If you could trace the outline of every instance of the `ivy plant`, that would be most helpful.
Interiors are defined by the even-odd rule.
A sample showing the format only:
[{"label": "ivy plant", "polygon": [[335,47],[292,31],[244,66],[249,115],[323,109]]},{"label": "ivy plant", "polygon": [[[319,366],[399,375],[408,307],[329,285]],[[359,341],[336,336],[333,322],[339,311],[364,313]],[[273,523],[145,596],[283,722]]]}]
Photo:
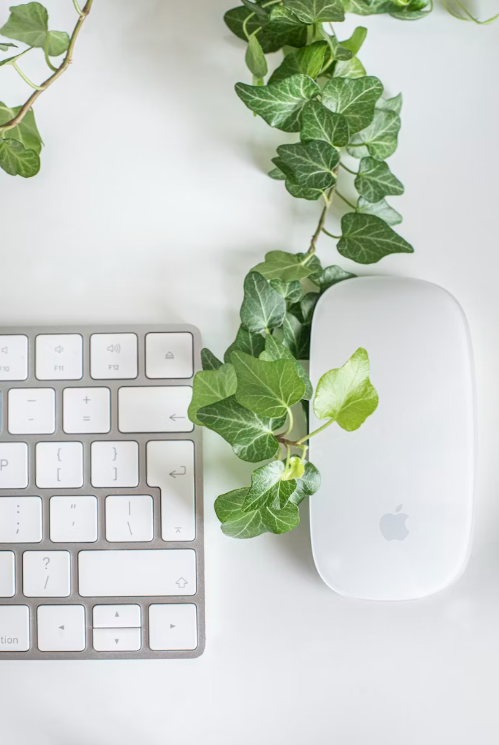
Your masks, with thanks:
[{"label": "ivy plant", "polygon": [[[75,44],[81,28],[91,9],[94,0],[88,0],[82,9],[76,0],[72,1],[78,15],[78,19],[71,35],[66,32],[49,29],[49,15],[47,9],[37,1],[10,7],[9,19],[0,29],[0,36],[14,41],[4,42],[0,41],[0,52],[10,55],[0,59],[0,67],[9,67],[19,74],[25,82],[33,91],[24,104],[11,107],[0,101],[0,167],[9,175],[27,178],[36,175],[40,168],[40,154],[43,143],[36,124],[33,106],[42,93],[50,87],[68,68],[72,61]],[[39,84],[33,83],[22,70],[22,58],[34,50],[41,50],[50,72],[49,76]],[[64,54],[63,62],[56,62]]]}]

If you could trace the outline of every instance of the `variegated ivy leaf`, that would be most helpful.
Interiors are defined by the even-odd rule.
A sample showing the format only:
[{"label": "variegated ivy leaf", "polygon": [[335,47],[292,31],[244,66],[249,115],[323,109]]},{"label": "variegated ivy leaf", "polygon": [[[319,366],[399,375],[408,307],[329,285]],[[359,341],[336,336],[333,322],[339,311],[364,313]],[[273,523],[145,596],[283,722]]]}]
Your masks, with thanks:
[{"label": "variegated ivy leaf", "polygon": [[265,254],[265,261],[255,266],[251,271],[259,273],[269,280],[274,279],[279,279],[285,282],[304,279],[314,272],[308,265],[305,258],[298,258],[298,255],[282,251],[272,251]]},{"label": "variegated ivy leaf", "polygon": [[388,99],[382,98],[379,99],[376,104],[376,108],[387,111],[392,111],[397,114],[400,115],[402,107],[402,94],[400,93],[396,96]]},{"label": "variegated ivy leaf", "polygon": [[278,449],[278,442],[272,433],[282,428],[287,417],[271,418],[260,416],[239,404],[234,395],[197,410],[197,416],[200,424],[216,432],[221,436],[232,446],[235,453],[240,459],[250,462],[257,462],[271,458],[275,455]]},{"label": "variegated ivy leaf", "polygon": [[316,305],[320,296],[320,293],[314,292],[310,292],[303,297],[299,304],[299,313],[295,311],[294,307],[289,310],[297,316],[299,321],[304,324],[311,324]]},{"label": "variegated ivy leaf", "polygon": [[244,283],[244,298],[240,312],[241,324],[252,333],[258,333],[282,326],[287,304],[280,294],[275,292],[263,276],[255,271],[251,271],[246,277]]},{"label": "variegated ivy leaf", "polygon": [[359,428],[378,406],[378,395],[369,378],[369,358],[365,349],[359,348],[341,368],[331,370],[325,373],[318,382],[313,405],[315,415],[320,419],[334,419],[345,431],[353,431]]},{"label": "variegated ivy leaf", "polygon": [[280,46],[302,47],[306,45],[307,41],[307,26],[289,9],[281,5],[274,5],[270,13],[269,21],[266,27],[272,38],[280,40]]},{"label": "variegated ivy leaf", "polygon": [[354,57],[347,61],[337,61],[334,65],[332,74],[334,78],[352,78],[350,79],[360,78],[366,76],[366,71],[362,63],[357,57]]},{"label": "variegated ivy leaf", "polygon": [[355,278],[357,275],[346,271],[337,265],[334,265],[324,268],[321,273],[315,276],[313,281],[320,286],[320,290],[323,292],[330,287],[337,283],[351,278]]},{"label": "variegated ivy leaf", "polygon": [[275,84],[264,86],[252,86],[241,83],[236,84],[236,92],[247,107],[260,116],[271,126],[289,132],[299,132],[301,121],[301,113],[304,106],[308,101],[316,97],[320,92],[320,87],[307,75],[295,75]]},{"label": "variegated ivy leaf", "polygon": [[[230,30],[243,41],[247,41],[244,25],[246,21],[246,31],[250,35],[258,31],[258,40],[265,54],[277,51],[285,45],[296,47],[301,47],[305,45],[307,40],[307,27],[290,11],[285,8],[274,8],[272,13],[268,14],[268,19],[265,24],[250,8],[239,6],[228,11],[224,17],[225,22]],[[257,4],[262,4],[263,0]]]},{"label": "variegated ivy leaf", "polygon": [[323,35],[328,44],[330,48],[331,55],[330,55],[332,59],[340,61],[346,61],[351,59],[353,55],[351,51],[345,47],[341,46],[336,37],[328,35],[324,30]]},{"label": "variegated ivy leaf", "polygon": [[201,351],[201,361],[203,370],[206,371],[219,369],[223,363],[208,349],[204,347]]},{"label": "variegated ivy leaf", "polygon": [[298,507],[290,500],[284,508],[277,508],[271,504],[266,505],[262,510],[262,518],[269,531],[275,534],[281,534],[289,531],[297,527],[300,521]]},{"label": "variegated ivy leaf", "polygon": [[339,77],[333,78],[328,81],[322,92],[322,102],[327,108],[336,113],[341,113],[347,118],[350,134],[354,134],[366,128],[371,122],[374,116],[375,104],[383,92],[383,85],[376,77],[366,76],[355,79]]},{"label": "variegated ivy leaf", "polygon": [[250,11],[250,13],[254,14],[259,22],[265,24],[269,21],[269,11],[264,2],[259,3],[257,2],[251,2],[251,0],[241,0],[242,4]]},{"label": "variegated ivy leaf", "polygon": [[382,219],[389,225],[394,225],[402,223],[402,216],[383,199],[378,202],[372,203],[368,202],[364,197],[359,197],[357,205],[357,213],[374,215]]},{"label": "variegated ivy leaf", "polygon": [[202,424],[197,415],[198,410],[204,407],[227,398],[235,394],[237,386],[237,380],[234,368],[231,364],[225,364],[217,369],[198,372],[194,377],[192,398],[188,410],[189,419],[195,424]]},{"label": "variegated ivy leaf", "polygon": [[384,160],[392,155],[395,151],[397,147],[397,139],[401,124],[400,117],[394,111],[376,109],[372,122],[368,127],[352,137],[347,150],[350,155],[360,158],[370,155],[379,160]]},{"label": "variegated ivy leaf", "polygon": [[343,6],[340,0],[283,0],[285,6],[294,12],[295,15],[302,21],[307,24],[327,22],[342,22],[345,17]]},{"label": "variegated ivy leaf", "polygon": [[28,178],[36,175],[40,168],[40,161],[39,156],[33,149],[26,149],[22,143],[13,139],[0,139],[0,167],[10,175],[19,175],[24,178]]},{"label": "variegated ivy leaf", "polygon": [[258,357],[265,345],[265,338],[259,333],[252,333],[242,326],[240,326],[234,342],[227,349],[224,356],[224,362],[229,363],[231,360],[231,355],[233,351],[241,351],[256,357]]},{"label": "variegated ivy leaf", "polygon": [[345,5],[347,12],[351,12],[363,16],[380,14],[390,12],[394,6],[392,0],[345,0],[346,5]]},{"label": "variegated ivy leaf", "polygon": [[300,198],[305,199],[311,201],[315,201],[319,199],[323,194],[322,190],[304,187],[298,184],[291,179],[286,177],[285,186],[290,195],[296,198]]},{"label": "variegated ivy leaf", "polygon": [[250,488],[244,487],[219,496],[216,500],[214,505],[216,514],[222,525],[221,527],[224,534],[230,537],[243,539],[256,537],[263,533],[268,532],[268,528],[264,523],[259,510],[243,512],[241,507]]},{"label": "variegated ivy leaf", "polygon": [[48,13],[45,7],[36,1],[16,6],[11,6],[9,20],[0,30],[0,35],[23,42],[32,47],[44,48],[48,38],[48,55],[53,56],[58,56],[68,49],[69,43],[69,37],[67,32],[48,31]]},{"label": "variegated ivy leaf", "polygon": [[304,475],[299,479],[297,479],[295,491],[291,494],[290,501],[298,506],[304,498],[312,495],[317,492],[320,487],[321,479],[319,471],[310,461],[305,464]]},{"label": "variegated ivy leaf", "polygon": [[345,257],[362,264],[375,263],[385,256],[394,253],[413,253],[413,247],[394,231],[379,217],[373,215],[354,213],[347,213],[341,219],[342,236],[337,245],[338,252]]},{"label": "variegated ivy leaf", "polygon": [[275,180],[279,180],[284,181],[286,180],[286,176],[276,165],[276,167],[272,169],[268,172],[268,176]]},{"label": "variegated ivy leaf", "polygon": [[355,180],[355,186],[360,195],[366,198],[367,201],[374,203],[379,201],[388,195],[400,195],[404,193],[404,185],[395,177],[386,163],[371,157],[361,158],[358,174]]},{"label": "variegated ivy leaf", "polygon": [[260,359],[267,361],[271,361],[281,359],[289,359],[295,361],[296,365],[296,371],[304,383],[305,385],[305,391],[303,395],[303,400],[310,400],[313,394],[313,390],[312,385],[303,367],[294,357],[291,351],[281,343],[277,341],[274,337],[269,335],[266,339],[265,350],[260,354]]},{"label": "variegated ivy leaf", "polygon": [[243,504],[243,511],[248,511],[258,509],[268,504],[278,503],[279,487],[284,471],[284,464],[281,460],[276,460],[257,469],[252,473],[251,480],[251,485]]},{"label": "variegated ivy leaf", "polygon": [[300,132],[300,137],[303,142],[315,140],[323,141],[333,146],[339,147],[343,147],[347,145],[349,140],[349,133],[347,119],[341,114],[333,113],[319,102],[315,101],[311,101],[304,106],[302,114],[302,124]]},{"label": "variegated ivy leaf", "polygon": [[323,190],[332,186],[336,181],[335,169],[339,162],[339,152],[328,143],[321,140],[314,140],[310,142],[282,145],[277,148],[279,159],[278,165],[294,183],[305,188]]},{"label": "variegated ivy leaf", "polygon": [[271,279],[270,282],[271,287],[277,292],[284,297],[287,303],[295,303],[299,301],[303,293],[303,289],[300,281],[296,280],[288,281],[284,281],[280,279]]},{"label": "variegated ivy leaf", "polygon": [[364,42],[367,35],[367,30],[365,27],[359,26],[354,31],[349,39],[340,42],[341,46],[351,51],[353,55],[357,55]]},{"label": "variegated ivy leaf", "polygon": [[296,360],[308,360],[310,349],[310,326],[299,321],[292,312],[287,312],[283,324],[283,343],[291,352]]},{"label": "variegated ivy leaf", "polygon": [[394,11],[390,11],[391,16],[399,20],[404,20],[411,21],[418,20],[427,16],[431,13],[433,5],[427,0],[413,0],[404,8],[400,8]]},{"label": "variegated ivy leaf", "polygon": [[[34,150],[38,155],[42,147],[42,140],[35,121],[33,110],[31,109],[23,118],[17,126],[3,133],[4,138],[16,140],[22,143],[27,150]],[[11,108],[0,102],[0,125],[4,124],[14,118],[19,111],[21,107],[15,107]]]},{"label": "variegated ivy leaf", "polygon": [[327,45],[325,41],[318,41],[290,53],[285,56],[283,61],[271,76],[268,82],[270,84],[275,83],[297,74],[304,74],[314,79],[318,76],[322,68],[327,50]]},{"label": "variegated ivy leaf", "polygon": [[231,358],[236,371],[238,385],[236,392],[236,398],[241,405],[262,416],[275,417],[286,416],[290,407],[302,399],[305,392],[305,384],[298,374],[294,360],[281,359],[274,361],[266,361],[254,358],[241,352],[234,352]]}]

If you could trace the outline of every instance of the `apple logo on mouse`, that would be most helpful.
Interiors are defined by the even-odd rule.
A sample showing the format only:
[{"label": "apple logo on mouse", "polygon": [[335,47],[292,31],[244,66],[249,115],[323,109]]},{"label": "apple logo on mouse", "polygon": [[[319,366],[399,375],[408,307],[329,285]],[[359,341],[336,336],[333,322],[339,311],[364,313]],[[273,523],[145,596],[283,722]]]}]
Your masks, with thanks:
[{"label": "apple logo on mouse", "polygon": [[388,541],[397,540],[401,541],[405,539],[409,533],[405,523],[409,515],[401,512],[402,508],[402,503],[396,507],[395,513],[387,513],[382,516],[379,524],[380,530],[384,538]]}]

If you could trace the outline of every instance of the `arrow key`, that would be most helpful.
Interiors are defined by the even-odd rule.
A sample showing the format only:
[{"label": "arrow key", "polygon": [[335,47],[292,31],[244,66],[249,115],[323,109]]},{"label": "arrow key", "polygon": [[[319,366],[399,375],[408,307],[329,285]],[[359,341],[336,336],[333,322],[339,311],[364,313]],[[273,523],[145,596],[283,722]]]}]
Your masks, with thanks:
[{"label": "arrow key", "polygon": [[139,605],[135,604],[121,604],[117,605],[96,605],[93,609],[93,624],[94,628],[140,628],[141,624],[141,609]]},{"label": "arrow key", "polygon": [[151,649],[156,651],[179,650],[191,650],[196,648],[198,643],[197,624],[197,606],[192,603],[172,603],[170,604],[152,604],[149,609],[149,637]]},{"label": "arrow key", "polygon": [[96,651],[104,652],[107,651],[111,652],[118,651],[138,651],[141,647],[141,632],[140,628],[99,628],[93,630],[93,646]]},{"label": "arrow key", "polygon": [[85,636],[85,608],[80,605],[40,605],[37,610],[38,630],[38,649],[43,652],[55,651],[59,652],[72,651],[79,652],[84,650],[86,645]]}]

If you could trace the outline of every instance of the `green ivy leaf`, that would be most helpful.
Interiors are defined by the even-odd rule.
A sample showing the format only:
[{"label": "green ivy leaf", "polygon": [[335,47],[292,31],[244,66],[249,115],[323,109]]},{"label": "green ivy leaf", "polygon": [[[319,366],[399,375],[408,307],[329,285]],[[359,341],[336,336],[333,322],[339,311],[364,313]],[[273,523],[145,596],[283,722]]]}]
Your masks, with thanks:
[{"label": "green ivy leaf", "polygon": [[48,52],[50,56],[58,56],[68,49],[69,43],[69,37],[67,33],[61,32],[48,31],[48,13],[45,7],[36,1],[11,7],[8,21],[0,30],[0,35],[23,42],[32,47],[44,48],[47,40],[47,33],[49,37],[48,46]]},{"label": "green ivy leaf", "polygon": [[279,159],[279,166],[297,185],[307,188],[322,190],[329,188],[336,182],[335,169],[339,162],[339,153],[333,146],[321,140],[314,140],[310,142],[282,145],[277,148]]},{"label": "green ivy leaf", "polygon": [[310,292],[305,295],[301,301],[299,305],[300,313],[298,320],[305,324],[311,324],[316,305],[320,296],[320,293],[314,292]]},{"label": "green ivy leaf", "polygon": [[342,147],[348,145],[349,137],[348,122],[342,114],[333,113],[326,108],[319,102],[311,101],[304,106],[302,114],[302,124],[300,132],[300,137],[303,142],[314,140],[323,141],[333,146]]},{"label": "green ivy leaf", "polygon": [[280,487],[279,497],[280,507],[284,507],[287,502],[296,488],[296,479],[301,478],[304,474],[305,468],[304,464],[299,456],[292,456],[289,460],[289,465],[286,469]]},{"label": "green ivy leaf", "polygon": [[266,29],[272,39],[279,44],[279,48],[283,46],[302,47],[306,45],[307,41],[307,28],[292,11],[285,7],[279,5],[273,7],[270,14],[270,19]]},{"label": "green ivy leaf", "polygon": [[242,460],[252,462],[259,462],[273,457],[278,449],[278,442],[272,433],[285,425],[286,417],[275,418],[261,417],[238,403],[234,395],[202,408],[198,412],[199,422],[204,426],[216,432],[221,436],[232,446],[235,453]]},{"label": "green ivy leaf", "polygon": [[353,431],[359,428],[364,422],[375,410],[378,404],[378,395],[369,378],[369,358],[365,349],[359,348],[342,367],[328,371],[319,379],[313,405],[315,415],[320,419],[334,419],[345,431]]},{"label": "green ivy leaf", "polygon": [[328,44],[330,48],[331,54],[332,59],[340,61],[346,61],[351,59],[353,55],[351,51],[344,47],[340,45],[340,44],[335,36],[331,36],[323,31],[323,35]]},{"label": "green ivy leaf", "polygon": [[371,122],[374,116],[375,104],[383,91],[383,86],[377,78],[372,76],[366,76],[356,79],[337,77],[329,80],[323,90],[322,95],[322,102],[327,108],[336,113],[341,113],[347,118],[350,134],[354,134],[366,128]]},{"label": "green ivy leaf", "polygon": [[309,359],[310,343],[310,325],[301,323],[291,312],[287,312],[283,324],[283,343],[291,352],[296,360],[305,360]]},{"label": "green ivy leaf", "polygon": [[361,158],[358,174],[355,180],[355,186],[360,195],[364,197],[371,203],[379,202],[384,197],[388,195],[400,195],[404,193],[404,189],[403,185],[392,173],[389,167],[386,163],[371,157]]},{"label": "green ivy leaf", "polygon": [[306,257],[307,259],[307,264],[314,272],[310,275],[310,279],[315,282],[315,278],[322,270],[322,266],[320,261],[316,254],[311,257],[306,253],[300,253],[296,254],[301,262]]},{"label": "green ivy leaf", "polygon": [[341,46],[351,51],[353,55],[357,55],[364,42],[367,35],[367,28],[360,26],[355,29],[350,38],[344,41],[340,42]]},{"label": "green ivy leaf", "polygon": [[38,174],[40,167],[40,160],[38,155],[33,149],[26,149],[22,143],[13,139],[0,139],[0,167],[10,175],[20,175],[21,177],[28,178]]},{"label": "green ivy leaf", "polygon": [[52,57],[57,57],[66,52],[69,46],[70,40],[69,35],[65,32],[53,31],[49,31],[48,34],[49,39],[48,46],[48,55]]},{"label": "green ivy leaf", "polygon": [[9,51],[9,48],[18,48],[18,46],[12,43],[0,43],[0,51],[7,52],[5,51]]},{"label": "green ivy leaf", "polygon": [[285,282],[289,282],[302,279],[307,277],[314,271],[308,265],[298,258],[297,254],[293,254],[282,251],[272,251],[265,254],[265,261],[254,267],[252,271],[260,274],[267,279],[279,279]]},{"label": "green ivy leaf", "polygon": [[208,348],[203,348],[201,351],[201,359],[202,367],[204,371],[215,370],[219,369],[223,364]]},{"label": "green ivy leaf", "polygon": [[310,45],[304,47],[285,56],[284,60],[276,69],[271,76],[269,80],[269,84],[273,84],[297,74],[304,74],[314,79],[318,76],[322,68],[327,48],[326,42],[322,41],[317,41]]},{"label": "green ivy leaf", "polygon": [[286,180],[286,176],[276,165],[276,167],[272,169],[268,172],[268,176],[275,180],[279,180],[284,181]]},{"label": "green ivy leaf", "polygon": [[305,199],[311,201],[316,201],[323,195],[323,191],[316,189],[304,187],[295,183],[291,178],[286,178],[285,184],[287,191],[295,198],[300,198]]},{"label": "green ivy leaf", "polygon": [[244,512],[242,510],[242,505],[249,490],[247,486],[219,496],[215,502],[215,511],[222,524],[221,528],[225,535],[235,538],[252,538],[268,531],[259,510]]},{"label": "green ivy leaf", "polygon": [[364,197],[359,197],[357,205],[357,213],[375,215],[381,219],[389,225],[394,225],[402,223],[402,216],[383,199],[378,202],[372,203],[368,202]]},{"label": "green ivy leaf", "polygon": [[386,12],[390,12],[393,8],[393,4],[391,0],[345,0],[347,11],[363,16],[381,14]]},{"label": "green ivy leaf", "polygon": [[285,6],[294,12],[297,17],[302,21],[307,24],[327,22],[344,21],[345,16],[343,6],[340,0],[283,0]]},{"label": "green ivy leaf", "polygon": [[348,78],[352,79],[359,78],[366,76],[366,71],[362,63],[357,57],[353,57],[351,60],[345,61],[339,61],[334,64],[333,71],[333,78]]},{"label": "green ivy leaf", "polygon": [[236,92],[246,106],[259,115],[271,126],[289,132],[300,131],[301,113],[304,106],[309,100],[316,97],[320,91],[319,87],[310,77],[303,75],[294,75],[280,82],[265,86],[252,86],[242,83],[236,84]]},{"label": "green ivy leaf", "polygon": [[271,279],[270,282],[271,287],[277,292],[289,303],[295,303],[299,301],[303,293],[303,288],[299,280],[285,281],[278,279]]},{"label": "green ivy leaf", "polygon": [[198,425],[202,424],[197,415],[198,410],[209,405],[227,398],[234,395],[237,387],[237,380],[234,368],[231,364],[225,364],[215,370],[209,370],[196,373],[193,382],[193,390],[191,402],[188,409],[188,415],[191,422]]},{"label": "green ivy leaf", "polygon": [[233,352],[231,358],[236,371],[238,385],[236,393],[236,398],[241,405],[262,416],[279,417],[287,415],[289,408],[303,398],[305,391],[305,384],[298,374],[295,362],[291,360],[282,359],[271,362],[253,358],[249,355],[239,352]]},{"label": "green ivy leaf", "polygon": [[424,18],[430,14],[432,10],[432,5],[428,2],[420,2],[420,0],[414,0],[408,4],[406,8],[401,8],[398,10],[389,12],[391,16],[399,20],[410,21],[418,20]]},{"label": "green ivy leaf", "polygon": [[[392,155],[395,151],[397,147],[397,139],[401,124],[400,117],[392,111],[376,109],[373,120],[368,127],[352,137],[350,145],[347,149],[349,154],[355,157],[363,157],[367,154],[379,160],[384,160]],[[354,145],[363,145],[366,147],[351,147]]]},{"label": "green ivy leaf", "polygon": [[347,213],[341,219],[342,231],[342,236],[337,245],[337,249],[341,255],[358,263],[365,264],[375,263],[385,256],[394,253],[413,253],[413,247],[394,231],[380,218],[373,215],[353,213]]},{"label": "green ivy leaf", "polygon": [[[24,117],[21,121],[20,124],[13,128],[4,132],[5,139],[12,139],[21,142],[27,150],[32,150],[39,154],[42,147],[42,140],[36,125],[34,114],[32,108]],[[4,124],[14,118],[19,111],[21,107],[10,108],[0,102],[0,125]]]},{"label": "green ivy leaf", "polygon": [[290,501],[297,505],[301,503],[305,497],[310,496],[317,492],[320,487],[321,479],[318,469],[311,463],[307,461],[303,476],[297,480],[296,488],[290,497]]},{"label": "green ivy leaf", "polygon": [[[265,54],[274,52],[280,49],[282,45],[282,41],[280,37],[268,31],[266,26],[262,27],[262,24],[255,15],[246,24],[248,34],[253,34],[259,29],[258,34],[258,38],[263,51]],[[239,6],[228,11],[224,16],[224,20],[229,29],[240,39],[247,42],[247,38],[243,28],[243,25],[246,19],[252,12],[247,7]]]},{"label": "green ivy leaf", "polygon": [[399,115],[400,115],[402,107],[402,95],[401,93],[396,96],[388,99],[382,98],[379,99],[376,104],[376,108],[386,111],[391,111]]},{"label": "green ivy leaf", "polygon": [[[269,18],[269,13],[267,9],[260,4],[256,2],[252,2],[249,0],[241,0],[242,4],[251,12],[249,13],[254,13],[259,22],[264,24],[268,22]],[[261,1],[264,2],[264,0]]]},{"label": "green ivy leaf", "polygon": [[233,351],[241,351],[256,357],[258,357],[265,345],[265,338],[259,333],[253,333],[249,331],[242,326],[240,326],[234,342],[227,349],[224,356],[224,362],[230,363],[231,359],[231,355]]},{"label": "green ivy leaf", "polygon": [[266,339],[265,349],[260,355],[259,359],[266,361],[272,361],[280,359],[286,359],[293,360],[295,363],[297,373],[305,385],[305,391],[303,395],[303,400],[311,400],[313,393],[312,385],[303,367],[294,357],[291,351],[272,336],[268,335]]},{"label": "green ivy leaf", "polygon": [[244,283],[244,298],[240,312],[241,324],[249,331],[253,333],[271,330],[282,325],[286,309],[286,303],[280,294],[275,292],[263,276],[255,271],[251,271],[246,277]]},{"label": "green ivy leaf", "polygon": [[289,531],[297,527],[300,521],[298,507],[292,503],[288,503],[284,508],[278,509],[272,505],[266,505],[262,510],[262,518],[269,531],[275,534],[281,534]]},{"label": "green ivy leaf", "polygon": [[266,58],[261,46],[256,35],[252,34],[249,39],[245,57],[246,64],[251,73],[257,78],[262,79],[267,75],[268,70]]},{"label": "green ivy leaf", "polygon": [[278,503],[279,487],[284,471],[284,464],[281,460],[276,460],[257,469],[252,473],[251,480],[251,485],[243,504],[243,511],[248,511],[262,508],[266,505],[274,502]]},{"label": "green ivy leaf", "polygon": [[346,271],[336,265],[332,265],[322,270],[320,274],[314,278],[314,282],[320,286],[321,293],[328,289],[330,287],[337,283],[351,278],[355,278],[357,275]]}]

